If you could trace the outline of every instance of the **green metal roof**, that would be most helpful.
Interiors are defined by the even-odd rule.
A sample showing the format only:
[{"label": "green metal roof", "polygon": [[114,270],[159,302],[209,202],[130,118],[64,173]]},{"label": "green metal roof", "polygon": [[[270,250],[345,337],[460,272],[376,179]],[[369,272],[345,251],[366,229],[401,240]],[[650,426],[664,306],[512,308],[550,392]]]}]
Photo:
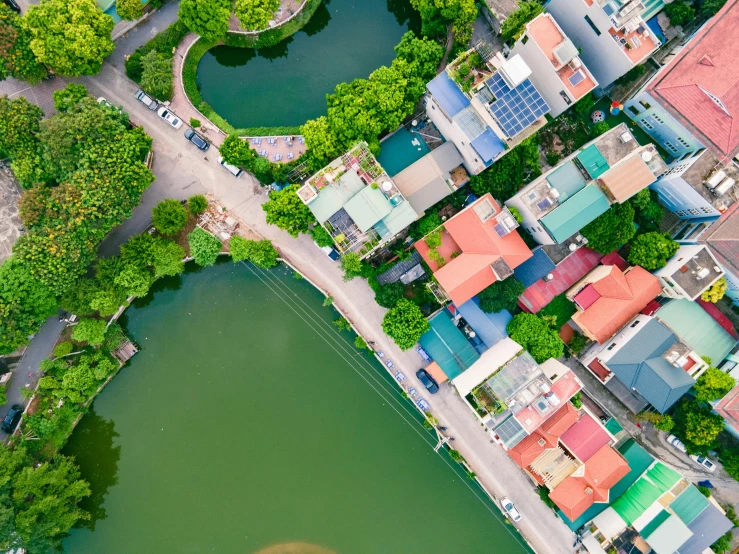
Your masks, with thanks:
[{"label": "green metal roof", "polygon": [[577,155],[576,157],[591,177],[591,179],[597,178],[609,169],[609,165],[605,158],[598,149],[595,144],[592,144]]},{"label": "green metal roof", "polygon": [[710,501],[695,487],[691,485],[676,498],[669,506],[675,513],[686,525],[691,523],[706,507]]},{"label": "green metal roof", "polygon": [[676,483],[680,480],[681,476],[677,472],[661,463],[662,462],[657,462],[653,467],[648,470],[646,475],[653,484],[659,489],[660,493],[663,493],[667,491]]},{"label": "green metal roof", "polygon": [[342,206],[360,230],[364,232],[368,231],[375,224],[390,213],[392,209],[390,202],[379,188],[375,188],[367,186]]},{"label": "green metal roof", "polygon": [[350,170],[341,177],[338,182],[328,185],[319,191],[316,199],[309,203],[308,207],[319,222],[323,223],[343,207],[352,198],[366,187],[364,183],[354,170]]},{"label": "green metal roof", "polygon": [[[409,202],[406,200],[394,207],[393,207],[389,214],[384,217],[381,222],[388,231],[390,236],[388,238],[397,234],[404,229],[418,218],[418,215]],[[386,238],[381,233],[382,239]]]},{"label": "green metal roof", "polygon": [[586,182],[578,168],[571,162],[565,162],[546,177],[547,182],[560,193],[559,202],[561,203],[581,190],[586,186]]},{"label": "green metal roof", "polygon": [[595,185],[591,183],[577,193],[540,220],[557,243],[561,243],[609,209],[609,203],[603,192]]},{"label": "green metal roof", "polygon": [[712,361],[712,365],[716,366],[726,357],[736,344],[736,340],[697,303],[684,299],[674,299],[661,308],[656,313],[656,317],[666,325],[684,342],[700,355],[709,357]]},{"label": "green metal roof", "polygon": [[669,518],[671,514],[665,510],[661,510],[654,519],[641,529],[640,534],[643,538],[647,539],[662,523]]},{"label": "green metal roof", "polygon": [[443,309],[429,320],[431,329],[419,338],[419,342],[430,356],[451,380],[458,376],[481,357],[452,321],[448,310]]},{"label": "green metal roof", "polygon": [[628,525],[632,525],[660,496],[661,494],[657,487],[643,477],[638,480],[617,500],[611,505],[618,514]]},{"label": "green metal roof", "polygon": [[618,434],[619,432],[623,431],[623,428],[615,418],[611,417],[605,424],[606,429],[614,436]]}]

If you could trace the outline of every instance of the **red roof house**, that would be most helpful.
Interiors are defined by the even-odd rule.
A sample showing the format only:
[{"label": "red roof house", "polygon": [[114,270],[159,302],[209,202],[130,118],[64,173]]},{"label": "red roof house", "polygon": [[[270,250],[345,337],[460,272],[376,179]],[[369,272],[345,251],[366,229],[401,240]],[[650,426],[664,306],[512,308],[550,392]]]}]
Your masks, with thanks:
[{"label": "red roof house", "polygon": [[507,451],[511,458],[522,468],[526,468],[537,459],[540,454],[549,448],[556,448],[560,438],[571,426],[577,422],[579,415],[577,410],[570,402],[566,402],[564,406],[556,412],[531,434],[526,437],[513,448]]},{"label": "red roof house", "polygon": [[736,386],[719,401],[714,408],[717,413],[722,416],[726,423],[727,423],[737,431],[739,431],[739,386]]},{"label": "red roof house", "polygon": [[563,434],[560,438],[561,443],[574,455],[582,462],[585,463],[590,459],[603,447],[611,442],[611,437],[599,423],[589,414],[585,413],[582,417]]},{"label": "red roof house", "polygon": [[[518,225],[513,217],[507,209],[502,210],[490,194],[486,194],[469,206],[444,223],[440,245],[436,250],[437,254],[433,254],[425,240],[418,241],[414,246],[432,270],[435,278],[443,288],[454,303],[459,306],[496,281],[505,279],[512,274],[512,270],[533,255],[515,229]],[[441,264],[437,261],[439,257],[444,260]]]},{"label": "red roof house", "polygon": [[605,444],[594,454],[573,474],[568,477],[549,494],[550,499],[555,503],[570,520],[574,521],[596,502],[608,502],[610,489],[630,471],[627,461],[616,450]]},{"label": "red roof house", "polygon": [[739,43],[735,38],[739,27],[739,0],[729,0],[715,16],[714,15],[646,89],[673,116],[699,139],[722,157],[732,158],[739,148]]},{"label": "red roof house", "polygon": [[658,278],[639,266],[635,266],[624,272],[615,266],[598,266],[587,276],[566,294],[574,302],[579,309],[572,318],[585,335],[601,344],[609,339],[661,292],[661,288]]}]

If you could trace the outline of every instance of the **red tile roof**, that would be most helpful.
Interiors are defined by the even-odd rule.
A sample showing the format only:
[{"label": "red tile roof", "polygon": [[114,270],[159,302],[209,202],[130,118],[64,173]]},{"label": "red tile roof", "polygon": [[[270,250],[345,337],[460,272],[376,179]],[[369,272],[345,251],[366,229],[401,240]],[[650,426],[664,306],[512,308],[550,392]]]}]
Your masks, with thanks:
[{"label": "red tile roof", "polygon": [[599,299],[600,295],[596,289],[592,285],[588,285],[574,297],[574,301],[583,309],[587,309],[589,307]]},{"label": "red tile roof", "polygon": [[597,452],[604,446],[610,443],[611,439],[609,435],[597,421],[585,412],[580,418],[578,422],[568,429],[560,438],[565,447],[583,463],[588,461]]},{"label": "red tile roof", "polygon": [[723,417],[726,422],[732,426],[735,430],[739,431],[739,386],[736,386],[719,401],[714,410]]},{"label": "red tile roof", "polygon": [[[739,53],[739,42],[736,37],[739,26],[739,0],[729,0],[719,12],[705,24],[668,66],[664,69],[648,87],[647,91],[654,97],[674,116],[685,125],[702,141],[724,157],[732,157],[739,148]],[[723,104],[725,110],[709,97],[710,93]]]},{"label": "red tile roof", "polygon": [[513,448],[508,451],[509,456],[522,468],[527,468],[543,451],[549,448],[554,448],[558,445],[559,437],[576,422],[579,416],[578,412],[571,403],[567,403],[555,413],[530,435],[526,437]]},{"label": "red tile roof", "polygon": [[627,462],[617,451],[607,445],[602,447],[585,463],[584,467],[566,479],[552,491],[549,496],[570,520],[574,521],[596,502],[607,502],[609,498],[609,490],[620,480],[629,473],[630,469]]},{"label": "red tile roof", "polygon": [[623,326],[661,292],[661,288],[658,278],[639,266],[634,266],[624,274],[617,266],[610,266],[610,272],[604,277],[591,284],[601,296],[585,310],[577,312],[572,318],[585,334],[601,344],[618,332]]},{"label": "red tile roof", "polygon": [[[438,250],[446,263],[441,267],[428,256],[429,248],[423,239],[414,244],[418,251],[432,270],[436,279],[456,305],[460,305],[467,301],[497,280],[491,265],[502,258],[511,270],[528,259],[533,255],[518,233],[514,231],[500,238],[494,229],[497,222],[494,217],[483,222],[473,209],[477,205],[486,201],[491,201],[496,214],[501,213],[501,208],[489,193],[457,214],[445,223],[442,235],[442,243]],[[451,257],[456,251],[457,257]]]}]

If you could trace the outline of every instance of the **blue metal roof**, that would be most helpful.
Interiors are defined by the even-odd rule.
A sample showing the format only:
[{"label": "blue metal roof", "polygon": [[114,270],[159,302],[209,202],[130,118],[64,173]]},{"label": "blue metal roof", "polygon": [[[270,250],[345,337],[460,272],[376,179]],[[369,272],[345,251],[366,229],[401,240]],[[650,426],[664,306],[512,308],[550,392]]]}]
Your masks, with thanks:
[{"label": "blue metal roof", "polygon": [[556,266],[542,248],[537,248],[532,251],[533,256],[514,269],[514,275],[527,288],[550,273]]},{"label": "blue metal roof", "polygon": [[506,310],[496,313],[486,313],[480,309],[478,298],[474,298],[457,307],[457,310],[472,328],[485,345],[489,348],[507,336],[506,328],[512,317],[510,313]]},{"label": "blue metal roof", "polygon": [[488,126],[482,134],[472,141],[471,145],[484,161],[486,163],[492,162],[500,153],[506,151],[506,144],[503,142]]},{"label": "blue metal roof", "polygon": [[427,84],[427,88],[441,108],[451,117],[453,117],[466,107],[470,105],[470,101],[444,70],[443,72]]}]

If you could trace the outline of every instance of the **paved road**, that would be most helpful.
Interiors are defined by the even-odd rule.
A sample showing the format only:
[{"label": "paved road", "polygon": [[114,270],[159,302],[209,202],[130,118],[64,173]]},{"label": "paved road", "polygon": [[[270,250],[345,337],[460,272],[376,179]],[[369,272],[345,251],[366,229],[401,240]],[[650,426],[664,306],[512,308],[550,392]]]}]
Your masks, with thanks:
[{"label": "paved road", "polygon": [[[143,125],[154,141],[156,182],[144,193],[142,204],[134,211],[133,216],[110,235],[99,250],[105,255],[113,254],[128,237],[145,229],[148,224],[152,207],[163,197],[185,198],[196,193],[210,192],[220,199],[225,207],[275,244],[284,256],[322,289],[328,292],[363,336],[385,352],[408,377],[417,390],[424,390],[414,375],[420,361],[416,351],[402,352],[381,332],[381,322],[386,310],[374,303],[374,295],[364,280],[356,279],[348,283],[344,282],[337,263],[330,260],[304,234],[296,240],[274,226],[267,225],[261,205],[267,200],[264,190],[252,176],[246,174],[237,180],[216,163],[217,152],[201,153],[184,139],[181,131],[174,130],[133,98],[136,85],[126,79],[122,68],[106,62],[99,75],[78,79],[96,96],[105,96],[114,104],[122,106],[136,123]],[[573,553],[573,534],[539,499],[531,485],[520,470],[499,447],[491,444],[489,436],[483,431],[474,415],[454,391],[445,389],[440,393],[427,399],[439,420],[456,439],[455,446],[468,461],[487,489],[499,498],[507,494],[513,499],[524,516],[519,528],[539,553]],[[122,52],[132,51],[141,41],[141,33],[132,33],[117,43]],[[162,15],[155,14],[147,25],[161,29],[172,14],[164,10]]]}]

